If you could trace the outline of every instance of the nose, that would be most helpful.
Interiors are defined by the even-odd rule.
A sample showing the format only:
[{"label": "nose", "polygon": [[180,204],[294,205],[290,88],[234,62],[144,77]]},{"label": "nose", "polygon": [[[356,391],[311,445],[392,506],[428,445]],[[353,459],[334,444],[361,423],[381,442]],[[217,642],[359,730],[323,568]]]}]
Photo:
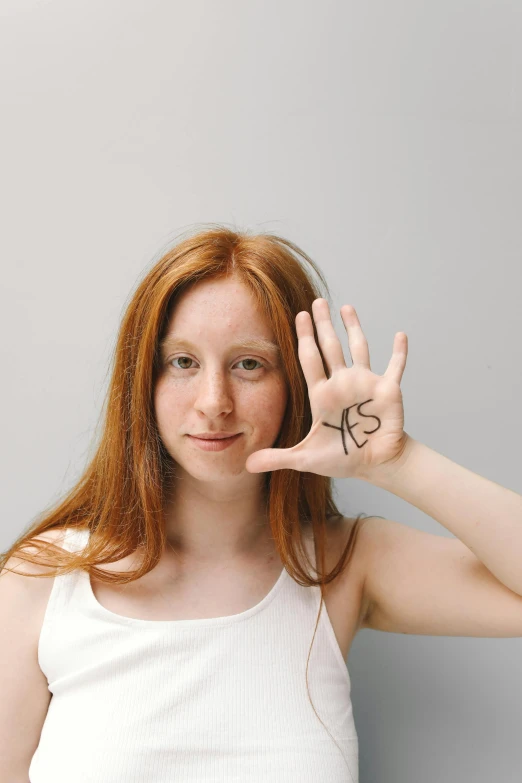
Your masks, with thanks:
[{"label": "nose", "polygon": [[229,413],[233,408],[233,402],[229,386],[226,378],[222,372],[203,372],[199,374],[197,392],[194,408],[198,411],[205,415],[209,419],[215,418],[222,414]]}]

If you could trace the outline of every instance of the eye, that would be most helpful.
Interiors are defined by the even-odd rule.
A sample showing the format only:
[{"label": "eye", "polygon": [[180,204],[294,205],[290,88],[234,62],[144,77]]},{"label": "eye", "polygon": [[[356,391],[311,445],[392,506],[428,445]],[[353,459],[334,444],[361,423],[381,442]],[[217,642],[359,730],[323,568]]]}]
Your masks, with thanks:
[{"label": "eye", "polygon": [[[172,364],[172,362],[179,360],[183,360],[194,361],[189,357],[185,356],[181,356],[179,357],[174,357],[171,361],[170,363]],[[177,369],[189,369],[191,368],[183,367],[174,367]]]},{"label": "eye", "polygon": [[241,361],[237,363],[240,364],[244,362],[252,362],[256,363],[261,366],[257,367],[255,367],[245,368],[250,370],[251,371],[258,369],[259,369],[264,366],[259,361],[252,358],[245,358],[247,359],[239,360]]},{"label": "eye", "polygon": [[[243,368],[251,372],[260,369],[265,366],[260,362],[250,357],[239,361],[238,364],[245,362],[253,362],[259,365],[258,367]],[[172,366],[172,362],[180,360],[187,360],[190,362],[194,362],[191,358],[187,356],[179,356],[173,358],[170,363]],[[174,369],[192,369],[191,367],[183,366],[178,366],[174,365]]]}]

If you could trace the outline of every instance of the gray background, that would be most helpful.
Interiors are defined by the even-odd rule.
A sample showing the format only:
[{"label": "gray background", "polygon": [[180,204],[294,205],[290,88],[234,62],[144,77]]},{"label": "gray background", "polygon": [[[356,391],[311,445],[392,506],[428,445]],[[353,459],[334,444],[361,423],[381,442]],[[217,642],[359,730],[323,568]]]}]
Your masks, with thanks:
[{"label": "gray background", "polygon": [[[0,8],[1,138],[1,284],[2,548],[6,548],[35,515],[65,492],[81,474],[107,384],[109,356],[128,295],[164,246],[194,224],[216,222],[281,234],[303,247],[325,271],[333,295],[336,325],[347,349],[338,308],[346,302],[355,305],[370,345],[373,372],[385,372],[397,330],[409,336],[409,357],[402,383],[407,433],[451,459],[517,492],[522,492],[521,252],[522,6],[513,2],[316,2],[178,2],[143,0],[3,0]],[[514,782],[522,776],[521,639],[445,638],[397,635],[364,630],[356,638],[348,660],[360,747],[360,783]],[[438,535],[451,535],[442,525],[391,494],[361,482],[336,480],[337,499],[344,514],[378,514]]]}]

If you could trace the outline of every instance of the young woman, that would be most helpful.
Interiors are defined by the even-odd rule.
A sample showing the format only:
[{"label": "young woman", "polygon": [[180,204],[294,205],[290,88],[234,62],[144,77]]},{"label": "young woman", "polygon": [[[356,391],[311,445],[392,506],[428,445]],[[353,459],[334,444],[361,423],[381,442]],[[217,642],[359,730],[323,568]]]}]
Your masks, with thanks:
[{"label": "young woman", "polygon": [[[299,256],[324,279],[309,257],[292,243],[274,235],[252,235],[214,226],[181,241],[155,264],[134,293],[120,327],[100,441],[80,481],[54,510],[46,512],[1,558],[0,623],[5,634],[0,649],[0,781],[12,783],[135,783],[295,780],[332,783],[358,780],[358,746],[345,659],[360,628],[415,634],[483,636],[522,636],[522,497],[461,467],[406,434],[400,384],[407,358],[407,335],[396,333],[390,362],[382,377],[371,371],[367,342],[353,306],[340,308],[353,365],[348,367],[329,310]],[[438,520],[455,538],[430,535],[385,518],[344,518],[332,500],[331,478],[358,478],[388,489]]]}]

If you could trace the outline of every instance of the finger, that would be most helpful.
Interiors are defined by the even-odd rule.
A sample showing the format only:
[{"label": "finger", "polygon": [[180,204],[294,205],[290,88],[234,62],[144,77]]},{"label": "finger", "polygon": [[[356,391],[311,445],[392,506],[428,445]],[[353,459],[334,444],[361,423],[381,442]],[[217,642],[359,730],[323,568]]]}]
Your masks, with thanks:
[{"label": "finger", "polygon": [[400,385],[406,364],[408,349],[408,339],[406,333],[402,332],[399,332],[395,335],[393,347],[393,352],[384,376],[393,379]]},{"label": "finger", "polygon": [[266,472],[283,469],[293,469],[298,470],[296,457],[295,453],[291,453],[293,449],[275,449],[267,448],[255,452],[248,457],[245,463],[246,470],[252,473]]},{"label": "finger", "polygon": [[313,323],[310,314],[306,311],[302,311],[297,314],[295,321],[298,340],[298,355],[303,371],[308,388],[309,390],[318,383],[322,381],[326,380],[322,359],[316,343],[313,328]]},{"label": "finger", "polygon": [[346,364],[342,346],[331,320],[329,306],[327,300],[323,298],[317,298],[312,304],[313,316],[317,331],[319,346],[330,374],[339,369],[346,369]]},{"label": "finger", "polygon": [[360,365],[370,370],[370,358],[368,344],[356,312],[354,307],[350,305],[343,305],[341,308],[341,315],[347,331],[349,348],[353,366]]}]

